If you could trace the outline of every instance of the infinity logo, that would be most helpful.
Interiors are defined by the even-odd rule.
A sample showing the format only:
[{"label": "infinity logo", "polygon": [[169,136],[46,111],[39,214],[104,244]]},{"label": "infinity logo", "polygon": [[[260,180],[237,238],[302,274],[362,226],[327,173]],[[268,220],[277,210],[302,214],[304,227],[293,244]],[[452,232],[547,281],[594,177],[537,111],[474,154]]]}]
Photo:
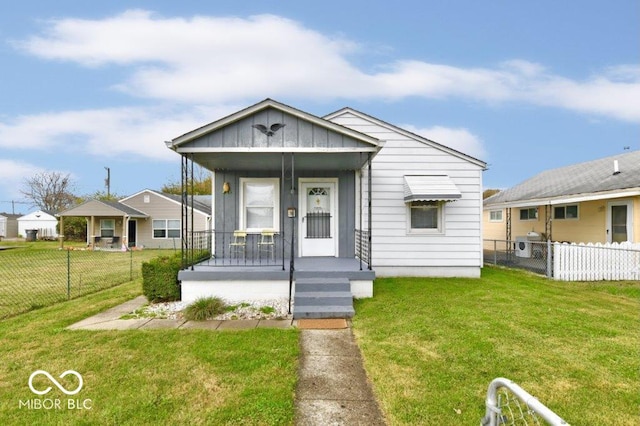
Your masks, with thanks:
[{"label": "infinity logo", "polygon": [[45,376],[59,389],[66,395],[74,395],[78,393],[82,389],[83,385],[83,380],[81,375],[77,372],[73,370],[68,370],[62,373],[58,378],[63,378],[68,375],[71,374],[77,377],[79,382],[78,386],[76,389],[69,391],[64,388],[57,380],[46,371],[42,370],[38,370],[33,372],[29,378],[28,385],[32,392],[38,395],[44,395],[51,391],[51,386],[47,387],[46,389],[41,391],[37,390],[33,387],[33,381],[34,377],[40,374]]}]

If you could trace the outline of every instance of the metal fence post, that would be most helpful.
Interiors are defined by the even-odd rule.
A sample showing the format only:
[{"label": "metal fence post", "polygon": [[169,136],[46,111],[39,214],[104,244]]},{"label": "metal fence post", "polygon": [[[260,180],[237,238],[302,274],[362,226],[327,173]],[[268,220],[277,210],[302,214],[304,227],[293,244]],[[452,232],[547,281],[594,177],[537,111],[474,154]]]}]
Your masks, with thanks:
[{"label": "metal fence post", "polygon": [[131,248],[130,253],[130,281],[133,281],[133,251]]},{"label": "metal fence post", "polygon": [[497,240],[494,240],[494,265],[497,265]]},{"label": "metal fence post", "polygon": [[71,270],[70,272],[71,264],[70,255],[71,251],[67,249],[67,298],[70,299],[71,287]]}]

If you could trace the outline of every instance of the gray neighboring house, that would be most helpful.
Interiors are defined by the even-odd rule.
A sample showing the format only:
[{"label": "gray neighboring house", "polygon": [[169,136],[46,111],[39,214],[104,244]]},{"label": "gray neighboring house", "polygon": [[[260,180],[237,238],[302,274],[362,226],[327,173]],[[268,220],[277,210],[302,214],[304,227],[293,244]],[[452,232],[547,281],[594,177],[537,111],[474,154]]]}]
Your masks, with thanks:
[{"label": "gray neighboring house", "polygon": [[0,213],[0,238],[18,238],[18,224],[17,220],[21,215],[18,214]]},{"label": "gray neighboring house", "polygon": [[[58,214],[62,221],[67,217],[85,217],[87,221],[87,246],[95,248],[106,248],[117,249],[126,247],[151,248],[180,248],[182,235],[182,208],[181,197],[152,190],[146,189],[118,201],[112,201],[90,200]],[[194,230],[201,231],[211,230],[211,196],[198,196],[193,206]]]}]

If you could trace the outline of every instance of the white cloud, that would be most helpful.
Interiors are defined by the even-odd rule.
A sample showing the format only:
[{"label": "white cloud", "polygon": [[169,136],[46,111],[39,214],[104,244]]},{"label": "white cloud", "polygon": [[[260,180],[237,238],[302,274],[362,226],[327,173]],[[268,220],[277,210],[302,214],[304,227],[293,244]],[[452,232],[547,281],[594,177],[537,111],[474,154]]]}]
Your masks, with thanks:
[{"label": "white cloud", "polygon": [[166,148],[163,142],[227,114],[236,108],[220,106],[216,108],[206,107],[197,107],[183,108],[179,112],[171,109],[135,107],[73,111],[67,111],[20,117],[12,123],[0,123],[0,147],[11,149],[50,149],[54,148],[66,152],[89,153],[97,156],[108,157],[130,154],[143,157],[162,160],[176,160],[176,155]]},{"label": "white cloud", "polygon": [[[0,158],[0,186],[5,194],[16,200],[20,200],[25,197],[20,193],[20,189],[23,185],[25,179],[46,170],[29,163],[6,158]],[[1,207],[6,210],[5,206]],[[11,201],[9,200],[1,200],[4,201]]]},{"label": "white cloud", "polygon": [[449,128],[440,126],[436,126],[425,128],[421,128],[411,125],[402,125],[401,127],[411,132],[424,137],[430,140],[468,155],[481,160],[486,160],[486,151],[481,138],[464,128]]},{"label": "white cloud", "polygon": [[520,59],[508,60],[494,67],[466,68],[407,59],[379,65],[378,72],[367,73],[349,61],[349,55],[362,47],[342,37],[332,37],[305,27],[300,23],[274,15],[260,15],[247,18],[196,16],[189,18],[164,18],[143,10],[134,10],[100,20],[58,19],[49,21],[43,34],[13,44],[19,48],[42,58],[72,61],[91,68],[109,63],[132,68],[129,77],[114,87],[132,95],[176,102],[212,104],[268,97],[311,98],[377,98],[394,99],[419,96],[429,98],[461,98],[491,102],[525,102],[640,123],[640,74],[638,65],[615,66],[581,81],[555,75],[541,65]]}]

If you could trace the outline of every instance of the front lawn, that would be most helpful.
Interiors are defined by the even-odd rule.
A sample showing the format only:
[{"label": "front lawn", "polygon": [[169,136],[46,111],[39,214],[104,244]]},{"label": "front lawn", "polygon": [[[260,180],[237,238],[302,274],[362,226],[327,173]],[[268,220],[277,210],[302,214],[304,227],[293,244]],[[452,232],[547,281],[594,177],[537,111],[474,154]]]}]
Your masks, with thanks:
[{"label": "front lawn", "polygon": [[477,425],[485,412],[486,389],[492,379],[501,376],[515,381],[572,425],[637,425],[640,400],[640,282],[559,283],[524,272],[485,267],[481,279],[435,279],[399,278],[377,279],[375,283],[375,298],[357,301],[354,330],[365,360],[365,366],[383,410],[393,425],[435,424],[440,425]]},{"label": "front lawn", "polygon": [[[201,330],[72,331],[64,329],[68,325],[139,295],[142,283],[136,281],[107,290],[0,321],[0,417],[3,425],[46,424],[101,424],[106,425],[209,424],[292,424],[298,350],[296,329],[259,329],[236,332],[221,332]],[[37,370],[46,370],[68,390],[77,388],[78,382],[72,375],[58,378],[66,370],[75,370],[83,377],[84,385],[78,394],[68,397],[42,374],[35,377],[33,383],[36,390],[52,389],[47,395],[37,396],[28,387],[29,376]],[[28,401],[38,399],[44,408],[35,408],[39,404]]]}]

